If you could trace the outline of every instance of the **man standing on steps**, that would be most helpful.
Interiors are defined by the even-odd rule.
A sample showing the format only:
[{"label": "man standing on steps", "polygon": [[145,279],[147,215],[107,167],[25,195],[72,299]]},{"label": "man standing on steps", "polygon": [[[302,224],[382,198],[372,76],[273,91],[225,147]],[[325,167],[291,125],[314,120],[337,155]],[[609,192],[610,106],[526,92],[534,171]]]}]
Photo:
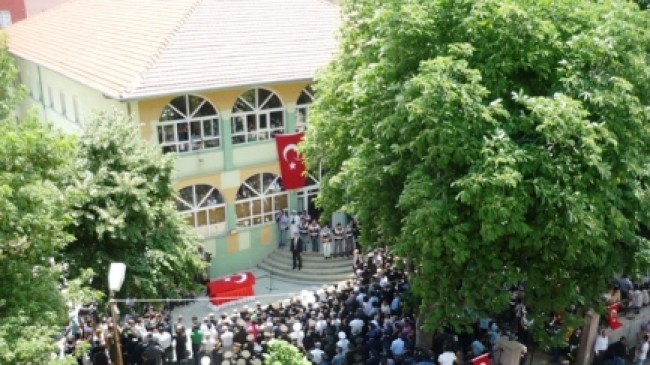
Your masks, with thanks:
[{"label": "man standing on steps", "polygon": [[277,212],[275,219],[278,226],[279,236],[279,244],[278,246],[280,249],[284,248],[288,229],[289,229],[289,218],[287,215],[287,210],[286,209]]},{"label": "man standing on steps", "polygon": [[301,256],[303,249],[303,243],[300,237],[299,233],[294,233],[290,245],[290,249],[292,253],[293,265],[292,270],[296,269],[301,270],[302,266],[302,260]]}]

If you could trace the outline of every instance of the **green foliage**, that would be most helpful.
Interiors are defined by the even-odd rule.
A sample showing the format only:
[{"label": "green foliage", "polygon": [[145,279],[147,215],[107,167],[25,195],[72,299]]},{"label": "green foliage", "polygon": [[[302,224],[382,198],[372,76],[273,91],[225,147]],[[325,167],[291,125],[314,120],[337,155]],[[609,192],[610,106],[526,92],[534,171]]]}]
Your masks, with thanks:
[{"label": "green foliage", "polygon": [[6,364],[29,363],[46,363],[54,349],[52,338],[60,329],[66,318],[64,299],[59,289],[61,267],[50,260],[73,238],[64,229],[72,221],[63,189],[65,178],[70,175],[74,149],[73,140],[52,130],[49,126],[30,119],[17,124],[8,120],[1,122],[3,131],[0,135],[0,235],[0,320],[0,362]]},{"label": "green foliage", "polygon": [[195,289],[193,280],[197,274],[203,272],[203,265],[197,252],[199,240],[177,213],[172,203],[174,191],[171,182],[173,166],[171,158],[165,155],[142,140],[137,127],[128,117],[116,113],[98,115],[88,123],[81,141],[77,170],[81,172],[75,177],[71,192],[76,201],[73,211],[75,224],[69,226],[69,232],[76,238],[66,249],[64,255],[70,262],[73,275],[83,268],[91,268],[96,273],[91,287],[104,291],[108,290],[107,273],[110,262],[124,262],[127,266],[126,280],[120,295],[141,298],[155,298],[163,296],[177,297],[181,293]]},{"label": "green foliage", "polygon": [[360,0],[344,2],[339,56],[318,77],[309,130],[302,148],[311,167],[322,162],[328,174],[322,181],[319,200],[327,214],[342,209],[356,216],[362,224],[362,242],[368,245],[386,244],[414,265],[412,290],[421,298],[429,329],[466,326],[479,316],[497,313],[509,306],[508,287],[525,280],[527,300],[535,334],[544,342],[543,326],[551,311],[596,303],[613,273],[635,268],[635,254],[648,251],[648,177],[650,134],[650,32],[650,18],[630,2],[458,0],[419,1],[415,0]]},{"label": "green foliage", "polygon": [[16,106],[23,99],[25,91],[25,86],[17,84],[18,70],[15,65],[13,60],[9,55],[6,46],[6,37],[0,33],[0,122],[8,119]]},{"label": "green foliage", "polygon": [[267,355],[265,353],[264,364],[269,365],[309,365],[310,363],[300,351],[294,346],[285,341],[273,339],[269,343],[269,350]]}]

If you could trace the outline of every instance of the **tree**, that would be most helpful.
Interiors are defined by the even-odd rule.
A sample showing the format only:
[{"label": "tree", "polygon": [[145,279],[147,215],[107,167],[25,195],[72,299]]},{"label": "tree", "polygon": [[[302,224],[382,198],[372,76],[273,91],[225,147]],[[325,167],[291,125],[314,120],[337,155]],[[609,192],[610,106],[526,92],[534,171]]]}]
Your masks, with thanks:
[{"label": "tree", "polygon": [[269,343],[269,350],[264,359],[264,364],[269,365],[309,365],[310,363],[296,347],[283,340],[271,340]]},{"label": "tree", "polygon": [[[524,281],[533,333],[542,341],[549,341],[543,328],[551,312],[597,303],[614,273],[634,270],[637,257],[648,250],[648,168],[650,75],[650,19],[634,4],[626,2],[455,0],[422,1],[414,0],[386,1],[362,0],[344,2],[339,55],[319,76],[306,140],[301,147],[311,167],[321,162],[328,172],[321,184],[320,202],[327,214],[340,208],[358,217],[362,228],[362,241],[367,245],[387,245],[410,263],[413,293],[419,298],[420,324],[429,331],[448,327],[465,328],[479,317],[498,313],[508,308],[509,294],[505,289]],[[578,320],[567,312],[567,323]]]},{"label": "tree", "polygon": [[91,287],[104,291],[108,290],[107,277],[108,268],[111,262],[124,262],[127,267],[126,279],[121,294],[139,298],[177,297],[181,294],[196,289],[195,277],[204,272],[204,266],[198,254],[199,239],[180,217],[173,205],[174,190],[171,185],[173,162],[169,155],[165,155],[142,140],[136,124],[128,117],[118,113],[108,114],[98,115],[87,123],[79,148],[78,171],[71,188],[71,194],[77,198],[72,212],[76,221],[69,228],[69,232],[75,238],[66,248],[64,256],[70,263],[73,275],[83,268],[92,268],[96,273]]},{"label": "tree", "polygon": [[4,35],[0,35],[0,121],[7,120],[15,108],[24,96],[25,86],[18,84],[18,77],[19,73],[12,59],[7,52],[6,43],[6,38]]}]

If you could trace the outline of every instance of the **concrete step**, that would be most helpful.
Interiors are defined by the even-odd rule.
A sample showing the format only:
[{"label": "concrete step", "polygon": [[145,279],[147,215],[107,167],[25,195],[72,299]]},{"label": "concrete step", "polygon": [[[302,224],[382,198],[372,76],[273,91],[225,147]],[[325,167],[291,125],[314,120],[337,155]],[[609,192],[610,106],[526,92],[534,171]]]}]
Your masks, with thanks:
[{"label": "concrete step", "polygon": [[[317,261],[338,262],[346,262],[351,265],[352,261],[352,257],[339,257],[335,258],[333,257],[325,261],[322,253],[307,252],[303,252],[302,255],[303,261],[312,261],[319,262]],[[267,256],[269,257],[275,257],[292,259],[292,254],[289,250],[283,249],[277,249]]]},{"label": "concrete step", "polygon": [[282,280],[299,283],[318,284],[330,284],[337,283],[344,280],[347,280],[353,277],[353,273],[349,269],[348,273],[329,273],[320,269],[312,268],[311,269],[303,264],[303,270],[291,270],[291,266],[286,266],[280,269],[271,265],[267,262],[264,261],[258,265],[259,268],[269,272],[275,277]]},{"label": "concrete step", "polygon": [[[310,257],[302,254],[302,259],[303,263],[307,264],[311,267],[317,267],[325,269],[328,268],[352,268],[352,261],[346,258],[340,259],[325,259],[322,257]],[[273,263],[279,263],[287,265],[291,265],[293,261],[292,256],[279,255],[275,254],[272,254],[266,257],[262,260]]]},{"label": "concrete step", "polygon": [[[315,271],[320,273],[337,274],[345,274],[352,273],[352,267],[351,263],[331,262],[331,260],[325,260],[314,262],[303,260],[303,270]],[[290,269],[293,265],[292,259],[281,259],[277,257],[267,257],[262,262],[276,270],[283,270]]]}]

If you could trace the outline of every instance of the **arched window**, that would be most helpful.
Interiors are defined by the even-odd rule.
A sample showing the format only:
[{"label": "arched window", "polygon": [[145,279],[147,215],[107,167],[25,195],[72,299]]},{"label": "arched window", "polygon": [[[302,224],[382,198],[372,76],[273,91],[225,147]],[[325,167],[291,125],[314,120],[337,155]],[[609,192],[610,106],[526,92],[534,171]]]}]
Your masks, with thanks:
[{"label": "arched window", "polygon": [[184,188],[179,191],[176,200],[176,205],[179,212],[186,217],[188,224],[194,227],[197,233],[205,237],[224,233],[227,231],[226,216],[226,206],[223,197],[215,187],[208,185],[193,185]]},{"label": "arched window", "polygon": [[159,119],[158,130],[158,138],[164,152],[176,152],[180,153],[220,147],[221,143],[220,139],[219,118],[218,112],[209,101],[199,96],[191,95],[185,95],[174,99],[164,108]]},{"label": "arched window", "polygon": [[237,227],[245,227],[259,225],[274,222],[275,211],[288,208],[288,193],[284,191],[280,177],[271,173],[261,173],[249,177],[240,187],[237,193],[236,209],[237,223]]},{"label": "arched window", "polygon": [[232,140],[233,144],[240,144],[268,140],[276,134],[284,132],[284,108],[280,99],[276,94],[268,90],[260,88],[255,88],[247,91],[239,96],[232,110]]},{"label": "arched window", "polygon": [[298,99],[296,107],[296,127],[298,131],[302,131],[306,130],[308,122],[308,115],[313,99],[314,94],[311,86],[308,86],[304,89],[303,89]]}]

